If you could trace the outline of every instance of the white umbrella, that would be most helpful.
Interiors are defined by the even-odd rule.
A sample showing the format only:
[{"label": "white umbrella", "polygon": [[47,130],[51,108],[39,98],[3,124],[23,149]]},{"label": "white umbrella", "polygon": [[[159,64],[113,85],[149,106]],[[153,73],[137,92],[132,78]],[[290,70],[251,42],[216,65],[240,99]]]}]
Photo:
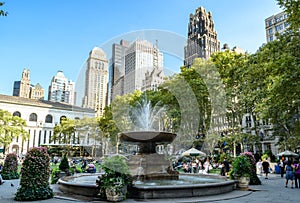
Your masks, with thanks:
[{"label": "white umbrella", "polygon": [[202,157],[206,156],[206,153],[203,152],[194,148],[192,148],[182,153],[182,156],[202,156]]},{"label": "white umbrella", "polygon": [[292,157],[298,157],[299,155],[291,151],[287,150],[278,154],[277,155],[277,156]]}]

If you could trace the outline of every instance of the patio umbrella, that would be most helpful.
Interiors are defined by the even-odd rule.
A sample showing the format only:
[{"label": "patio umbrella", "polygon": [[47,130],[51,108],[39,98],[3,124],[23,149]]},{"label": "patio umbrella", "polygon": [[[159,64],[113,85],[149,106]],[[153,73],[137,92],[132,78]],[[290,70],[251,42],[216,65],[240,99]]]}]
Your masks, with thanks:
[{"label": "patio umbrella", "polygon": [[182,156],[200,156],[204,157],[207,155],[205,153],[201,151],[194,148],[192,148],[182,153]]},{"label": "patio umbrella", "polygon": [[277,155],[277,156],[292,157],[298,157],[299,155],[298,154],[288,150],[285,151],[278,154]]}]

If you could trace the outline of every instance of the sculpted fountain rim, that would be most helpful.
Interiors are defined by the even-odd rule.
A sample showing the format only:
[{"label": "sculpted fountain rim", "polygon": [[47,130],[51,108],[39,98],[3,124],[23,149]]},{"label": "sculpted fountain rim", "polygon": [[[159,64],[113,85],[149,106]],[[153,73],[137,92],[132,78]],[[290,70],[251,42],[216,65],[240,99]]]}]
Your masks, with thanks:
[{"label": "sculpted fountain rim", "polygon": [[175,139],[177,135],[175,133],[160,131],[129,131],[127,132],[122,132],[117,135],[119,135],[119,139],[124,142],[136,143],[137,142],[144,142],[163,143],[170,143]]},{"label": "sculpted fountain rim", "polygon": [[[172,198],[191,197],[196,197],[210,195],[215,195],[230,192],[234,190],[236,182],[235,180],[229,180],[223,177],[219,177],[214,175],[188,174],[180,174],[180,176],[187,176],[208,177],[213,179],[224,180],[224,181],[213,183],[200,183],[196,184],[176,185],[155,185],[151,186],[147,185],[134,185],[132,188],[131,194],[128,198],[146,199],[167,198],[174,197]],[[59,179],[59,189],[64,192],[82,195],[87,196],[96,196],[99,192],[96,183],[91,183],[69,182],[69,180],[75,177],[70,176]],[[99,174],[95,174],[91,175],[80,175],[76,177],[84,176],[95,176],[95,181]]]}]

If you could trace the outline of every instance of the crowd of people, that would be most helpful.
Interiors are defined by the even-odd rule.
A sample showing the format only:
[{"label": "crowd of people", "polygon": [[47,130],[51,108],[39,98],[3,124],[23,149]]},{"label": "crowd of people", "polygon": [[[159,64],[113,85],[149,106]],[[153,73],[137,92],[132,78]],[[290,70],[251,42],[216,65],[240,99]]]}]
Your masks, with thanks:
[{"label": "crowd of people", "polygon": [[[279,169],[279,173],[283,179],[285,175],[285,188],[286,186],[287,188],[290,181],[290,186],[293,190],[294,186],[294,181],[295,183],[295,188],[300,188],[300,166],[299,159],[292,160],[294,159],[286,157],[281,157],[281,158],[278,163],[277,166]],[[256,165],[257,169],[257,173],[260,175],[264,174],[266,180],[267,178],[268,180],[268,175],[272,170],[272,169],[268,160],[264,159],[263,161],[259,160]]]},{"label": "crowd of people", "polygon": [[221,162],[218,163],[212,160],[208,157],[203,160],[199,159],[200,158],[195,158],[191,160],[180,162],[182,161],[179,161],[175,164],[172,166],[176,169],[180,169],[181,167],[185,173],[192,173],[209,174],[212,169],[220,169],[220,175],[224,176],[228,176],[229,168],[230,170],[230,165],[226,158]]}]

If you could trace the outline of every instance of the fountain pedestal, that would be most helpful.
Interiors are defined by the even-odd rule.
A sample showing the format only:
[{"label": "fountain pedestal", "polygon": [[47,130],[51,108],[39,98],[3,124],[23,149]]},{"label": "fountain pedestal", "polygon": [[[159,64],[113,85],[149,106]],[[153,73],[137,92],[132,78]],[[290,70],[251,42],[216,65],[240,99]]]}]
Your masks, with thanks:
[{"label": "fountain pedestal", "polygon": [[[135,131],[133,132],[123,132],[119,134],[119,138],[121,142],[127,143],[134,144],[138,145],[139,150],[136,155],[132,156],[128,162],[129,167],[132,175],[135,179],[142,180],[178,180],[178,173],[170,169],[170,163],[165,157],[165,155],[159,154],[156,153],[156,145],[165,145],[170,143],[176,138],[176,134],[172,133],[165,132],[147,131]],[[141,173],[141,168],[143,169]]]}]

